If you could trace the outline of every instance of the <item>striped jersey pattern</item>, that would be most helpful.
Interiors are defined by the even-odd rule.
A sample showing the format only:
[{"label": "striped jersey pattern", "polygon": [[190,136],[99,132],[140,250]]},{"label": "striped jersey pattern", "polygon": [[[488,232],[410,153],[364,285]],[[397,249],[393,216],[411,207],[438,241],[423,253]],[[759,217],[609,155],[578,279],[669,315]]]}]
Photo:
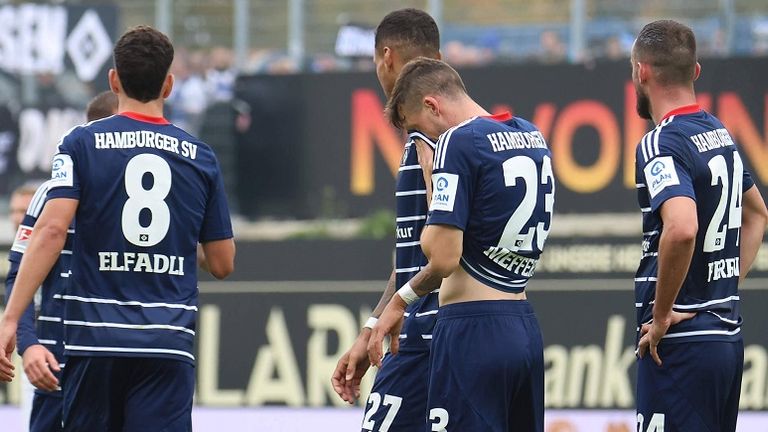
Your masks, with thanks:
[{"label": "striped jersey pattern", "polygon": [[[415,141],[420,140],[426,143],[434,152],[435,144],[429,137],[418,131],[410,131],[408,136],[396,181],[396,239],[395,266],[397,287],[401,287],[421,270],[428,262],[421,249],[420,237],[427,218],[427,190],[422,169],[419,163]],[[405,319],[400,337],[401,350],[421,351],[429,349],[438,306],[438,292],[434,291],[410,305],[405,312]]]},{"label": "striped jersey pattern", "polygon": [[[69,282],[74,230],[70,226],[65,244],[59,258],[39,289],[35,298],[35,302],[28,311],[23,314],[18,331],[19,351],[22,352],[32,344],[41,344],[53,354],[59,362],[59,367],[65,368],[64,353],[63,305],[61,298]],[[33,196],[22,223],[19,228],[9,254],[10,268],[8,279],[15,280],[22,257],[26,250],[36,222],[42,211],[46,202],[50,184],[45,181],[37,190]],[[12,286],[7,286],[7,294],[9,297]]]},{"label": "striped jersey pattern", "polygon": [[658,278],[660,240],[664,230],[660,212],[663,203],[672,198],[685,197],[696,201],[698,230],[693,257],[686,277],[672,308],[680,312],[697,312],[696,317],[671,327],[663,339],[666,343],[701,340],[710,341],[734,341],[741,337],[740,297],[738,290],[740,248],[741,202],[742,193],[755,185],[750,175],[744,167],[735,142],[719,120],[695,105],[674,110],[642,138],[636,149],[636,188],[643,221],[642,256],[634,279],[637,326],[651,322]]}]

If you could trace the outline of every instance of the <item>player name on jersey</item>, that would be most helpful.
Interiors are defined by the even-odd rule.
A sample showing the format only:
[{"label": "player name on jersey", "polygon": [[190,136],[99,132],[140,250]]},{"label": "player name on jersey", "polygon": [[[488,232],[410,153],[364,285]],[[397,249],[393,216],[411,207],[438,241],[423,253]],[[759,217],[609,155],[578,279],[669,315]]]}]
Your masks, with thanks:
[{"label": "player name on jersey", "polygon": [[739,277],[739,270],[740,260],[738,256],[733,258],[726,258],[711,262],[708,263],[708,282],[734,277]]},{"label": "player name on jersey", "polygon": [[726,147],[735,145],[729,133],[725,128],[720,128],[715,130],[710,131],[694,135],[690,137],[700,153],[714,149]]},{"label": "player name on jersey", "polygon": [[505,248],[496,246],[492,246],[487,249],[483,253],[494,262],[507,270],[528,278],[532,277],[538,260],[533,258],[528,258],[517,254]]},{"label": "player name on jersey", "polygon": [[541,133],[537,131],[531,132],[518,132],[502,131],[486,135],[491,145],[494,152],[505,151],[503,150],[525,149],[538,148],[543,149],[547,148],[546,142]]},{"label": "player name on jersey", "polygon": [[99,252],[99,271],[133,272],[156,273],[165,273],[172,275],[184,276],[184,257],[178,256],[168,256],[160,254],[156,254],[125,252]]},{"label": "player name on jersey", "polygon": [[197,157],[197,145],[184,140],[180,142],[178,138],[153,131],[141,130],[143,131],[105,132],[94,133],[95,149],[119,149],[142,148],[154,148],[175,153],[193,160]]}]

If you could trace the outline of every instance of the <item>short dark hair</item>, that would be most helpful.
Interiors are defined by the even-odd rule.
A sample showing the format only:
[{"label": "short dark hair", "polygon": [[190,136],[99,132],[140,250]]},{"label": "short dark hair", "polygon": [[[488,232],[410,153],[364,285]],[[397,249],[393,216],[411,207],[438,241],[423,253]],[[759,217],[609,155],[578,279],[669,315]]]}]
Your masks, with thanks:
[{"label": "short dark hair", "polygon": [[413,8],[406,8],[394,11],[385,16],[376,29],[375,36],[375,49],[378,51],[386,45],[390,45],[402,49],[406,53],[412,53],[409,57],[425,56],[436,58],[440,49],[440,37],[438,28],[433,18],[427,13],[421,10]]},{"label": "short dark hair", "polygon": [[419,57],[405,64],[396,81],[385,110],[390,121],[395,127],[402,129],[404,120],[403,107],[411,107],[419,103],[424,96],[431,95],[441,95],[451,97],[466,94],[466,88],[458,73],[450,66],[442,61],[425,57]]},{"label": "short dark hair", "polygon": [[111,116],[111,115],[115,114],[118,108],[118,97],[111,91],[104,91],[95,96],[89,103],[86,110],[86,117],[88,122]]},{"label": "short dark hair", "polygon": [[635,55],[637,60],[648,63],[655,69],[660,85],[675,85],[692,83],[695,77],[695,69],[697,61],[695,34],[688,26],[672,20],[658,20],[645,25],[636,39],[634,47]]},{"label": "short dark hair", "polygon": [[118,40],[113,50],[114,64],[124,92],[129,97],[145,103],[159,98],[163,83],[167,75],[174,56],[174,48],[166,35],[148,26],[138,26],[130,29]]}]

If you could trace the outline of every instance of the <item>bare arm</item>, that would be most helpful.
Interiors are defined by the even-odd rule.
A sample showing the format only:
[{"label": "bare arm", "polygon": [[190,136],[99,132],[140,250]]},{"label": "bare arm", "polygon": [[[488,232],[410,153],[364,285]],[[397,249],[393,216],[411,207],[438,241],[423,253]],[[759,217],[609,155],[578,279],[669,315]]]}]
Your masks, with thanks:
[{"label": "bare arm", "polygon": [[[16,344],[16,332],[20,318],[32,301],[35,292],[42,283],[56,262],[65,244],[68,229],[77,209],[78,201],[73,199],[60,198],[49,201],[45,206],[37,221],[35,229],[21,263],[12,294],[8,301],[6,310],[0,324],[0,381],[10,381],[13,377],[13,366],[10,360]],[[55,369],[59,368],[56,363]]]},{"label": "bare arm", "polygon": [[676,197],[668,200],[661,206],[661,215],[663,226],[659,244],[658,269],[655,301],[653,309],[653,320],[668,320],[672,312],[673,303],[677,296],[688,271],[694,250],[698,228],[698,222],[695,202],[688,197]]},{"label": "bare arm", "polygon": [[768,210],[757,187],[753,186],[743,194],[742,205],[742,220],[740,244],[740,282],[745,279],[760,248],[768,221]]},{"label": "bare arm", "polygon": [[[384,291],[381,296],[377,305],[373,311],[371,315],[372,317],[379,318],[392,297],[397,290],[396,283],[396,271],[393,267],[393,270],[387,283]],[[362,329],[366,330],[367,328]]]},{"label": "bare arm", "polygon": [[[463,232],[456,227],[445,225],[429,225],[423,230],[421,238],[421,245],[430,262],[420,272],[409,281],[410,289],[419,297],[423,297],[438,287],[444,277],[448,277],[458,267],[463,248]],[[378,322],[372,331],[368,345],[368,354],[370,363],[380,366],[383,353],[382,345],[385,337],[390,335],[390,350],[393,354],[397,354],[399,349],[399,335],[403,320],[403,313],[408,305],[402,293],[397,295],[393,295]]]},{"label": "bare arm", "polygon": [[8,302],[4,317],[6,321],[18,322],[22,314],[32,301],[35,293],[57,261],[66,241],[67,231],[74,216],[78,205],[78,200],[61,198],[51,200],[47,202],[37,222],[28,247],[24,254],[14,286],[13,293]]},{"label": "bare arm", "polygon": [[223,279],[230,275],[234,269],[235,245],[233,238],[219,240],[202,243],[202,248],[205,259],[205,263],[209,272],[218,279]]},{"label": "bare arm", "polygon": [[444,278],[450,276],[459,266],[460,259],[463,252],[463,231],[456,227],[449,225],[428,225],[422,233],[421,240],[422,248],[429,261],[430,271],[440,278]]},{"label": "bare arm", "polygon": [[694,317],[696,313],[683,313],[673,311],[673,305],[687,274],[694,251],[698,229],[698,222],[696,204],[693,200],[687,197],[674,197],[663,203],[660,210],[663,227],[659,244],[658,267],[656,289],[653,311],[653,318],[652,323],[643,325],[641,329],[642,336],[638,344],[638,354],[642,358],[648,350],[655,361],[660,367],[662,363],[657,350],[658,345],[670,327],[684,320]]}]

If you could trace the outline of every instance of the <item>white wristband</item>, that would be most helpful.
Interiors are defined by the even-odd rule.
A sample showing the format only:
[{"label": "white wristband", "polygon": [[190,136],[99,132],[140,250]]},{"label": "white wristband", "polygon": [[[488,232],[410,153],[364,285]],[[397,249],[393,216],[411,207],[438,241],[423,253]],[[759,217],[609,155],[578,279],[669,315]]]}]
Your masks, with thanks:
[{"label": "white wristband", "polygon": [[418,300],[419,298],[418,294],[411,287],[410,283],[406,283],[396,292],[405,302],[405,303],[409,305]]},{"label": "white wristband", "polygon": [[363,326],[363,328],[366,328],[373,329],[373,328],[376,324],[378,320],[378,318],[373,317],[369,317]]}]

